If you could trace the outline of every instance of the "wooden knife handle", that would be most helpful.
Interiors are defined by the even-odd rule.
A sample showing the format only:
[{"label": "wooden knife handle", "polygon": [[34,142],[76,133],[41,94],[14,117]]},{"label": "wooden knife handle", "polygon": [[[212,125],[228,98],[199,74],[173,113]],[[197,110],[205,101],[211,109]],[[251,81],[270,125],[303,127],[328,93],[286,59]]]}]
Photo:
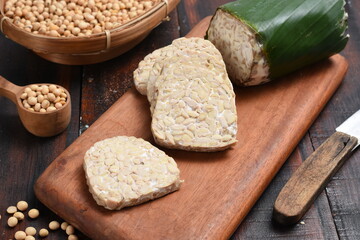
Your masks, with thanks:
[{"label": "wooden knife handle", "polygon": [[350,155],[357,142],[357,138],[351,136],[340,132],[336,132],[331,136],[304,161],[291,177],[281,191],[274,204],[273,216],[274,220],[283,225],[289,225],[298,222],[310,207],[316,198],[321,192],[332,177]]}]

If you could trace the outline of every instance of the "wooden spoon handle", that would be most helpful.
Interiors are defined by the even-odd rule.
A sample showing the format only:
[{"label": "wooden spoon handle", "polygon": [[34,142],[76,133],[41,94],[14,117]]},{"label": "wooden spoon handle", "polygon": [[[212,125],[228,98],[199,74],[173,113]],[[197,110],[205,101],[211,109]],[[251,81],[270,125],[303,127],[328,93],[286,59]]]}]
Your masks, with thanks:
[{"label": "wooden spoon handle", "polygon": [[6,97],[16,104],[17,104],[17,94],[21,91],[22,87],[16,85],[5,79],[4,77],[0,76],[0,96],[4,96]]},{"label": "wooden spoon handle", "polygon": [[336,132],[331,136],[317,149],[304,161],[291,177],[281,191],[274,204],[273,218],[280,224],[289,225],[298,222],[310,207],[315,199],[321,192],[332,177],[350,155],[358,140],[356,138],[341,132]]}]

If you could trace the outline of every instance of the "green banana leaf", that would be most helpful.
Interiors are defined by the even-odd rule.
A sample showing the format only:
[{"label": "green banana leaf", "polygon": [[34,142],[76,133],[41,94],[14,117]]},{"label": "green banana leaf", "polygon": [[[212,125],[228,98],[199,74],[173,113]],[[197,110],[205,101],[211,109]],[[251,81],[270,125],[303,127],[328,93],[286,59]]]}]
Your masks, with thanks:
[{"label": "green banana leaf", "polygon": [[344,0],[239,0],[219,7],[220,10],[226,11],[251,27],[257,35],[258,40],[263,46],[263,50],[270,67],[270,77],[275,78],[283,75],[307,65],[330,56],[341,51],[345,46],[349,37],[345,32],[347,28],[347,15],[344,9],[345,4]]}]

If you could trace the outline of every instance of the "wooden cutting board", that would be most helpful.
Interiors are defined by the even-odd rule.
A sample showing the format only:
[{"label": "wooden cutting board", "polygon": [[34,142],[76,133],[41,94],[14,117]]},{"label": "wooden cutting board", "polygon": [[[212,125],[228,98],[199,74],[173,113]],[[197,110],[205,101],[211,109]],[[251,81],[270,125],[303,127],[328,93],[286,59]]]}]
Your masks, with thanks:
[{"label": "wooden cutting board", "polygon": [[[36,182],[35,191],[38,198],[49,208],[91,238],[99,240],[118,239],[227,239],[241,222],[311,125],[339,85],[347,69],[347,61],[338,54],[326,60],[271,83],[257,87],[235,88],[238,117],[238,142],[231,150],[215,153],[199,153],[162,149],[176,160],[181,171],[181,178],[185,180],[180,190],[154,201],[118,211],[109,211],[97,205],[88,191],[82,166],[84,152],[97,141],[117,135],[133,135],[154,143],[150,130],[150,113],[148,100],[132,89],[126,93],[83,134],[59,156],[51,164]],[[188,35],[193,36],[203,36],[209,22],[208,17]]]}]

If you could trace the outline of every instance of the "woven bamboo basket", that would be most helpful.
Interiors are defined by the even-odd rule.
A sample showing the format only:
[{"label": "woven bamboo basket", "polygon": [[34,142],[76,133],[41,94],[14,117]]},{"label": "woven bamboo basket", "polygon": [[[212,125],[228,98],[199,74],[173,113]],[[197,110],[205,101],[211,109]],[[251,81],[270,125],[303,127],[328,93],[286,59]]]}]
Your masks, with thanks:
[{"label": "woven bamboo basket", "polygon": [[180,0],[164,0],[142,15],[114,29],[101,33],[92,35],[88,37],[52,37],[28,32],[14,25],[10,19],[4,16],[3,12],[4,10],[5,0],[0,0],[1,13],[0,24],[0,29],[6,37],[27,48],[33,51],[38,55],[52,62],[69,65],[80,65],[91,64],[105,61],[118,56],[131,49],[139,43],[157,26],[164,20],[167,19],[168,14],[176,7]]}]

